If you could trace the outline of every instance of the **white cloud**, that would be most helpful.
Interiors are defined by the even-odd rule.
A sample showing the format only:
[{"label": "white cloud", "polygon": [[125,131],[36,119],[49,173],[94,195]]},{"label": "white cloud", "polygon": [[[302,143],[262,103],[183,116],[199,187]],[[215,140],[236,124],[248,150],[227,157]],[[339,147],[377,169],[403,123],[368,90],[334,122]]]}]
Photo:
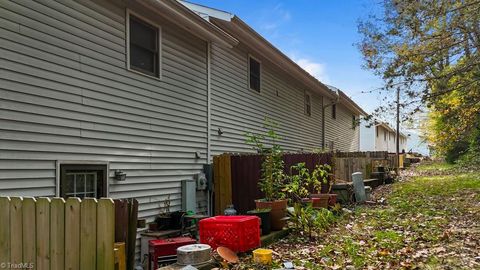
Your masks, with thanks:
[{"label": "white cloud", "polygon": [[323,83],[329,83],[329,78],[326,72],[326,68],[325,64],[319,63],[307,58],[292,58],[293,62],[294,61],[301,67],[311,75],[313,76]]}]

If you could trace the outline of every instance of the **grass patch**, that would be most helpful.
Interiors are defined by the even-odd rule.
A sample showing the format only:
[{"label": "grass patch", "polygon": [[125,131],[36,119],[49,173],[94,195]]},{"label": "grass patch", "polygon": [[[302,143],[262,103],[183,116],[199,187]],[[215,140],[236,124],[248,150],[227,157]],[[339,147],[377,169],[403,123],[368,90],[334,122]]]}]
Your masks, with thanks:
[{"label": "grass patch", "polygon": [[[390,193],[386,195],[386,205],[359,206],[350,214],[345,215],[322,236],[318,242],[300,244],[295,249],[291,246],[293,239],[284,248],[291,252],[287,258],[293,261],[299,266],[303,266],[307,269],[323,269],[327,266],[336,269],[344,269],[348,267],[355,269],[363,269],[373,265],[377,269],[391,269],[392,265],[405,269],[435,269],[447,265],[451,269],[472,269],[472,262],[478,254],[478,250],[474,243],[480,240],[480,234],[473,228],[478,228],[477,220],[480,220],[480,174],[453,171],[453,165],[445,164],[430,164],[420,166],[421,172],[437,171],[441,170],[449,172],[443,175],[417,172],[421,176],[414,176],[406,181],[394,183]],[[307,256],[303,250],[315,250]],[[465,234],[465,230],[473,230]],[[466,245],[469,240],[472,245]]]}]

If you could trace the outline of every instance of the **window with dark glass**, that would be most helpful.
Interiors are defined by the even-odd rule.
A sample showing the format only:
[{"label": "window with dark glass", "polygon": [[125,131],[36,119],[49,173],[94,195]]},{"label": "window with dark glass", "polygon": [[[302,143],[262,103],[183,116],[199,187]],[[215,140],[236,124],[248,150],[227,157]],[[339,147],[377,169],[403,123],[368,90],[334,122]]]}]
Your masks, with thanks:
[{"label": "window with dark glass", "polygon": [[260,71],[261,67],[260,66],[260,62],[250,57],[249,60],[249,83],[250,89],[260,92],[260,87],[261,81],[260,83],[261,78]]},{"label": "window with dark glass", "polygon": [[159,76],[159,29],[156,27],[130,14],[129,21],[129,60],[131,69],[150,75],[157,77]]},{"label": "window with dark glass", "polygon": [[309,94],[305,93],[305,113],[307,116],[311,116],[311,98]]},{"label": "window with dark glass", "polygon": [[354,115],[352,115],[352,128],[355,129],[356,129],[357,123],[356,116]]},{"label": "window with dark glass", "polygon": [[333,104],[332,107],[332,118],[335,119],[336,119],[336,104]]},{"label": "window with dark glass", "polygon": [[70,197],[87,198],[100,198],[106,196],[107,182],[107,165],[92,165],[70,164],[62,164],[60,167],[60,196],[66,198]]}]

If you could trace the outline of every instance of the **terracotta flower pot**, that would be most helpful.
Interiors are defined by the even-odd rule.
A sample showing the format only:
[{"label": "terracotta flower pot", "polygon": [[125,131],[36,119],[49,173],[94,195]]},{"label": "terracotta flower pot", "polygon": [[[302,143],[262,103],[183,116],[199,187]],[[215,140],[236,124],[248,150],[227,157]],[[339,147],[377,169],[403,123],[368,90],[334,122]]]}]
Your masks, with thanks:
[{"label": "terracotta flower pot", "polygon": [[337,201],[337,194],[333,194],[335,193],[331,194],[327,194],[329,195],[328,205],[331,206],[335,206],[335,205]]},{"label": "terracotta flower pot", "polygon": [[326,208],[328,207],[329,199],[329,194],[312,194],[310,195],[313,201],[313,203],[312,204],[314,208]]},{"label": "terracotta flower pot", "polygon": [[270,215],[271,227],[272,230],[281,230],[286,225],[286,221],[284,219],[286,215],[287,202],[289,201],[285,200],[267,201],[263,200],[257,200],[255,201],[256,205],[256,208],[259,209],[267,209],[267,208],[271,209]]}]

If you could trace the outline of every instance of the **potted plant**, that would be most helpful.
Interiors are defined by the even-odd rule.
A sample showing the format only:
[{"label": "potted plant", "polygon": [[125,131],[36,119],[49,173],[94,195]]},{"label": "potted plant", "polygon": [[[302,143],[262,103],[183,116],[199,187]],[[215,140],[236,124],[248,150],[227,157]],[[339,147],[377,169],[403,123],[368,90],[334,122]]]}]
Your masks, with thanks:
[{"label": "potted plant", "polygon": [[[255,150],[263,156],[263,160],[261,166],[261,177],[258,184],[259,188],[264,194],[264,198],[255,201],[257,209],[271,209],[270,216],[272,230],[281,230],[285,225],[285,220],[287,204],[284,189],[285,183],[283,152],[281,148],[276,142],[280,137],[274,130],[279,125],[267,118],[266,117],[264,127],[268,130],[263,134],[259,134],[247,133],[247,143],[252,145]],[[264,145],[265,140],[271,144],[270,147]]]},{"label": "potted plant", "polygon": [[294,203],[300,203],[305,206],[312,203],[312,199],[309,196],[309,187],[312,183],[312,177],[309,171],[304,162],[296,164],[290,167],[290,174],[287,178],[288,180],[284,190],[289,196],[293,204]]},{"label": "potted plant", "polygon": [[162,211],[159,216],[156,217],[155,222],[157,224],[156,229],[159,230],[166,230],[171,228],[171,219],[172,219],[170,211],[170,206],[171,202],[170,199],[170,195],[168,195],[168,196],[163,202],[163,207]]},{"label": "potted plant", "polygon": [[248,211],[247,214],[252,215],[259,217],[261,221],[261,225],[262,235],[266,235],[270,233],[271,229],[270,215],[271,209],[267,209],[269,208],[265,209],[256,209]]},{"label": "potted plant", "polygon": [[324,194],[321,193],[322,187],[323,184],[327,184],[330,182],[328,181],[330,174],[331,166],[327,164],[323,165],[317,165],[312,173],[312,180],[313,190],[317,192],[310,195],[313,201],[312,200],[313,207],[322,208],[327,208],[329,204],[330,193],[331,189],[332,183],[330,183],[328,193]]}]

